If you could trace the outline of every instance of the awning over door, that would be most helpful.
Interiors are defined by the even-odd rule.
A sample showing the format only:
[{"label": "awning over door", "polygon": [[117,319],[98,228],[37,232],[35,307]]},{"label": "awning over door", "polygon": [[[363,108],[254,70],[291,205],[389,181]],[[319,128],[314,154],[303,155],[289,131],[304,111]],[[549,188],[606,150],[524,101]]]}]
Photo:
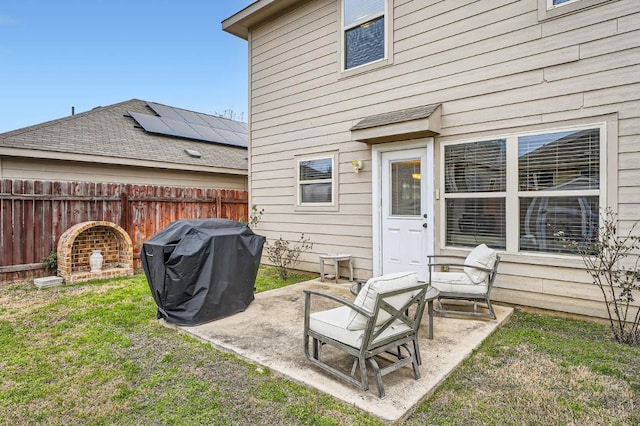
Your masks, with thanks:
[{"label": "awning over door", "polygon": [[431,137],[439,135],[441,124],[441,104],[433,104],[435,105],[420,106],[397,111],[393,111],[364,118],[351,128],[352,138],[355,140],[372,144],[398,141],[426,137]]}]

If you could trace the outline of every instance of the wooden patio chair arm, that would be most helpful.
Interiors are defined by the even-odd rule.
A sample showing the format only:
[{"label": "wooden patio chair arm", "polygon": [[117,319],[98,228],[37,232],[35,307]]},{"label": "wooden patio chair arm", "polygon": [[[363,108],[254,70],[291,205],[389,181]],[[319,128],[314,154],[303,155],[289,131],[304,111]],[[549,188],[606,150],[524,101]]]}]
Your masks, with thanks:
[{"label": "wooden patio chair arm", "polygon": [[445,258],[462,259],[466,259],[466,256],[458,255],[427,255],[427,258],[430,259]]},{"label": "wooden patio chair arm", "polygon": [[310,308],[311,296],[316,296],[326,298],[348,307],[361,314],[369,318],[373,318],[373,313],[369,312],[361,307],[354,304],[341,297],[330,294],[320,292],[312,290],[304,290],[305,296],[305,313],[310,312]]},{"label": "wooden patio chair arm", "polygon": [[488,268],[475,265],[470,265],[463,263],[439,262],[432,262],[431,259],[445,258],[462,259],[466,259],[466,256],[450,255],[428,255],[427,258],[429,259],[428,264],[429,271],[431,271],[431,268],[435,266],[443,266],[466,267],[477,269],[482,271],[491,273],[496,271],[500,260],[499,257],[497,258],[493,268]]},{"label": "wooden patio chair arm", "polygon": [[429,268],[430,267],[435,266],[453,266],[462,268],[463,267],[472,267],[469,265],[467,265],[463,263],[440,262],[436,263],[428,263]]}]

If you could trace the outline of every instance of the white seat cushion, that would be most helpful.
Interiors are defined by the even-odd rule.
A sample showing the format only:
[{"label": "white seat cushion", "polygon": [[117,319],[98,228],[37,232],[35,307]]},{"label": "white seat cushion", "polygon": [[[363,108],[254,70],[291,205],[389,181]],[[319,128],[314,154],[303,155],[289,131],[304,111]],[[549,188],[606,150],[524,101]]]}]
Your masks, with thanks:
[{"label": "white seat cushion", "polygon": [[431,285],[436,288],[441,292],[446,293],[465,293],[482,295],[486,293],[488,288],[486,283],[477,284],[471,281],[471,279],[465,272],[435,272],[431,274]]},{"label": "white seat cushion", "polygon": [[488,247],[484,244],[480,244],[470,252],[464,262],[465,265],[470,265],[463,268],[464,272],[468,275],[472,282],[478,284],[484,282],[488,276],[488,272],[474,268],[473,266],[478,266],[483,268],[492,269],[496,260],[496,251]]},{"label": "white seat cushion", "polygon": [[[399,273],[389,274],[369,279],[359,292],[354,303],[357,306],[361,307],[371,314],[375,306],[378,294],[398,290],[415,286],[418,284],[416,272],[401,272]],[[360,330],[364,328],[366,324],[366,317],[352,310],[346,327],[350,330]],[[398,310],[413,297],[418,291],[404,294],[400,294],[389,298],[385,301]],[[376,325],[380,325],[391,316],[385,311],[381,311],[378,316]]]},{"label": "white seat cushion", "polygon": [[[358,349],[362,345],[364,330],[351,330],[347,329],[347,325],[350,321],[349,316],[353,310],[346,306],[335,308],[310,314],[309,329],[319,334],[353,347]],[[376,338],[373,343],[392,336],[412,330],[405,324],[397,320]]]}]

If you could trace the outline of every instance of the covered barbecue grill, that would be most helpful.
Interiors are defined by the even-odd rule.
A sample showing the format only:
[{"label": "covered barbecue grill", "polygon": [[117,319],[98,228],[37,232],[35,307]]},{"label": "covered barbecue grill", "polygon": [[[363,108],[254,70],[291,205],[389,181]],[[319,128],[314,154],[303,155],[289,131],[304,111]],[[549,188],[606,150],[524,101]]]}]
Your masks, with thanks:
[{"label": "covered barbecue grill", "polygon": [[180,325],[197,325],[239,312],[244,311],[254,299],[254,287],[265,238],[255,234],[246,224],[224,219],[175,220],[163,230],[144,243],[140,258],[154,299],[158,307],[158,318],[163,318],[168,322]]}]

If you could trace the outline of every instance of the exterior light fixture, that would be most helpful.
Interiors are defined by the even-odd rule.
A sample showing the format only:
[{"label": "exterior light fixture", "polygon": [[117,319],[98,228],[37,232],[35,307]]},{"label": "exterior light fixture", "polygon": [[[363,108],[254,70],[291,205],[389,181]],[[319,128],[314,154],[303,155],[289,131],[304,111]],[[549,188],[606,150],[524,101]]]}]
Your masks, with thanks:
[{"label": "exterior light fixture", "polygon": [[355,173],[359,173],[360,169],[361,171],[363,167],[363,162],[360,160],[353,160],[351,163],[353,167]]}]

